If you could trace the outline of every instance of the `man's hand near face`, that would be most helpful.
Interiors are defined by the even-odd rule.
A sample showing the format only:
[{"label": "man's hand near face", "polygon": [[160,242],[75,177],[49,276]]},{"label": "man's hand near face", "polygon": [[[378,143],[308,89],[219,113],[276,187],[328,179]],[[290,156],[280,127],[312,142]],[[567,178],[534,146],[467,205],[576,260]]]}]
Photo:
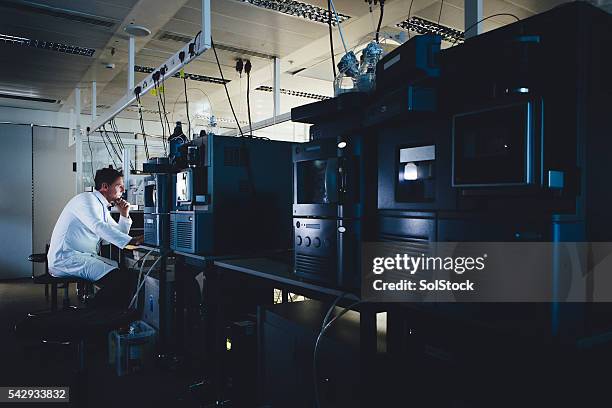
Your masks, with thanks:
[{"label": "man's hand near face", "polygon": [[129,211],[130,205],[127,201],[120,198],[115,201],[115,203],[121,215],[122,216],[128,218],[129,216]]}]

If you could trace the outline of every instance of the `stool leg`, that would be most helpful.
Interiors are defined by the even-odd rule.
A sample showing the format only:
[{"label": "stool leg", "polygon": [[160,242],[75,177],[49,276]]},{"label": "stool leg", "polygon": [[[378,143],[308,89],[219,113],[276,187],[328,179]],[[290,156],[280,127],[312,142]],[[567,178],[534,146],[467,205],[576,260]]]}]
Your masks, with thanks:
[{"label": "stool leg", "polygon": [[66,309],[70,307],[69,290],[69,284],[70,283],[66,282],[64,288],[63,309],[64,308]]},{"label": "stool leg", "polygon": [[45,298],[48,303],[49,300],[49,284],[45,284]]},{"label": "stool leg", "polygon": [[57,309],[57,285],[56,283],[52,283],[51,286],[51,309],[52,311],[56,311]]}]

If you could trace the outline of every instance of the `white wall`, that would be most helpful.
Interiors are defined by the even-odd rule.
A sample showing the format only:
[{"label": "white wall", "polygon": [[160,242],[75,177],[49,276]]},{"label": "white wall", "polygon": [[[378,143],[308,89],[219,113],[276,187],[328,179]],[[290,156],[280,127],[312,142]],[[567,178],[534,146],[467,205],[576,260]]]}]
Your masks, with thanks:
[{"label": "white wall", "polygon": [[25,125],[12,125],[0,124],[0,140],[2,144],[0,151],[0,185],[2,189],[0,196],[0,279],[8,279],[31,277],[32,265],[26,258],[32,253],[32,127]]},{"label": "white wall", "polygon": [[[74,128],[75,124],[75,120],[70,113],[10,107],[0,106],[0,122],[4,122],[22,124],[31,124],[43,126],[48,126],[68,128]],[[140,125],[137,120],[117,118],[116,121],[118,130],[122,132],[130,132],[141,133]],[[158,121],[145,121],[145,129],[147,133],[157,134],[161,134],[161,127]],[[81,115],[81,124],[84,128],[91,120],[91,115]]]},{"label": "white wall", "polygon": [[[10,107],[4,107],[0,106],[0,123],[4,122],[20,124],[31,124],[45,126],[63,127],[72,129],[76,126],[75,119],[70,113]],[[298,123],[287,122],[254,132],[256,136],[268,137],[274,140],[281,140],[288,141],[303,142],[308,140],[308,131],[309,125]],[[140,133],[141,131],[139,120],[116,118],[117,127],[120,132],[127,132]],[[159,121],[145,121],[145,130],[147,134],[162,135],[162,130]],[[84,129],[91,121],[91,115],[81,115],[81,125]],[[214,133],[223,134],[227,129],[220,129]],[[186,123],[183,127],[184,131],[187,132]]]}]

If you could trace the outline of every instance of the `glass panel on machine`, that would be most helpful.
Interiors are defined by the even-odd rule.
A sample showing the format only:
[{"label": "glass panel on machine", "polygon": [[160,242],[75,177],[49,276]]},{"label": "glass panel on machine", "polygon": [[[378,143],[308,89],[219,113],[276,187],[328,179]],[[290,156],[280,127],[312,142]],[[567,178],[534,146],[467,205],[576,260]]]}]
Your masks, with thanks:
[{"label": "glass panel on machine", "polygon": [[184,202],[192,202],[191,191],[191,187],[189,182],[190,178],[190,173],[187,171],[183,172],[177,173],[176,183],[176,187],[177,203]]},{"label": "glass panel on machine", "polygon": [[399,161],[398,182],[396,186],[396,199],[401,202],[418,202],[432,200],[435,198],[435,178],[434,174],[435,152],[435,145],[429,145],[427,146],[407,147],[399,150]]},{"label": "glass panel on machine", "polygon": [[337,159],[318,160],[314,160],[298,162],[296,163],[297,167],[298,187],[297,196],[299,204],[324,204],[337,203]]},{"label": "glass panel on machine", "polygon": [[455,185],[490,185],[527,183],[527,164],[529,117],[529,104],[525,103],[520,105],[508,106],[487,111],[476,112],[455,117],[454,122],[454,178]]}]

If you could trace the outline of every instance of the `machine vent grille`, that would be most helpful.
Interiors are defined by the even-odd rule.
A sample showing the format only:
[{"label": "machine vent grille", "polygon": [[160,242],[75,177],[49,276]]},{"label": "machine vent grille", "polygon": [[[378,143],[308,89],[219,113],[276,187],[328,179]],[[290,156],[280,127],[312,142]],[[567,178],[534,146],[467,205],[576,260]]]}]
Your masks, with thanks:
[{"label": "machine vent grille", "polygon": [[156,237],[156,228],[152,225],[145,224],[144,233],[144,239],[146,243],[155,243],[157,242]]},{"label": "machine vent grille", "polygon": [[195,249],[192,248],[193,236],[192,226],[190,222],[173,221],[171,224],[171,235],[176,246],[176,247],[180,248]]},{"label": "machine vent grille", "polygon": [[404,254],[404,253],[413,256],[418,256],[428,253],[430,249],[428,240],[422,238],[412,237],[402,235],[388,234],[383,233],[379,235],[379,241],[386,243],[382,247],[381,252],[385,252],[385,256],[390,256],[392,257],[399,253]]},{"label": "machine vent grille", "polygon": [[193,37],[189,37],[185,35],[180,34],[167,31],[162,31],[157,37],[158,40],[163,41],[173,41],[183,43],[187,43],[191,41]]},{"label": "machine vent grille", "polygon": [[316,275],[322,277],[328,277],[332,276],[332,266],[330,258],[325,258],[316,256],[308,255],[297,253],[295,257],[295,269],[298,274],[303,273],[301,274]]}]

